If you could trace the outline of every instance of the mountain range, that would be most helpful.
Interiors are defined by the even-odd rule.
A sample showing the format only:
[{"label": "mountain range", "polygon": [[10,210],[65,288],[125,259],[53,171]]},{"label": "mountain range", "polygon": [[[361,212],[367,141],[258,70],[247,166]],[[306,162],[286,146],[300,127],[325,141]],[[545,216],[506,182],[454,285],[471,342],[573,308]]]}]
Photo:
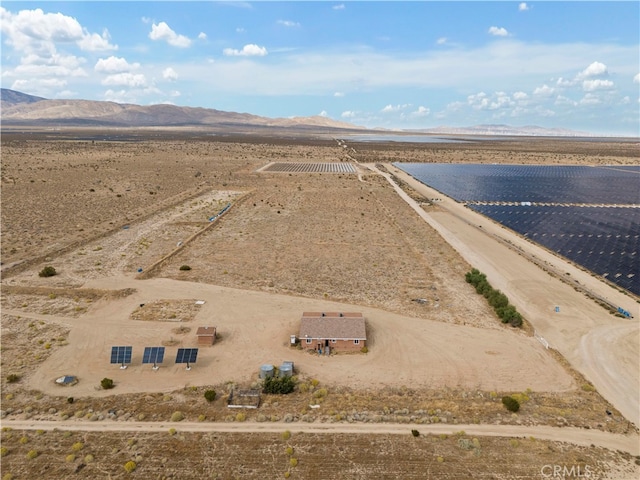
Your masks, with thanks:
[{"label": "mountain range", "polygon": [[[246,113],[229,112],[206,108],[177,106],[170,104],[160,104],[145,106],[133,104],[123,104],[107,101],[99,101],[62,99],[54,100],[31,95],[9,89],[1,88],[0,93],[1,118],[3,126],[58,127],[64,126],[87,127],[95,126],[110,127],[213,127],[217,129],[252,128],[283,128],[295,130],[320,130],[361,131],[372,130],[345,122],[338,121],[322,116],[282,118],[269,118]],[[393,131],[399,133],[448,135],[544,136],[593,136],[588,133],[564,129],[529,126],[518,127],[507,125],[477,125],[468,127],[450,127],[444,126],[427,129],[404,131]],[[390,130],[374,129],[376,131],[390,132]]]}]

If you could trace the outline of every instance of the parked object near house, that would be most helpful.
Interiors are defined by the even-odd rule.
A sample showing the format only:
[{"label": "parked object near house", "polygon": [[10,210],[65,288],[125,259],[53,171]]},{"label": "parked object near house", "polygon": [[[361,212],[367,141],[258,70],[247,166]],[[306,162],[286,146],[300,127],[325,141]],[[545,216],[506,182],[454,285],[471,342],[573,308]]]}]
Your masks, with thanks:
[{"label": "parked object near house", "polygon": [[198,345],[204,345],[209,346],[215,344],[216,334],[216,327],[199,327],[197,330],[196,335],[198,339]]},{"label": "parked object near house", "polygon": [[300,343],[303,348],[323,353],[327,351],[336,352],[354,352],[359,351],[366,346],[366,332],[365,319],[361,313],[355,312],[304,312],[301,319],[299,337]]}]

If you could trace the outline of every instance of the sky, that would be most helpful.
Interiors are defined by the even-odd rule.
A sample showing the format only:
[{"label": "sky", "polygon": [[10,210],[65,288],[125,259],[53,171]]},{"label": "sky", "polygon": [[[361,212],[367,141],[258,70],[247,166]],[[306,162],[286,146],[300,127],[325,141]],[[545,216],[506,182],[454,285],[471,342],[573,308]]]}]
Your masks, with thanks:
[{"label": "sky", "polygon": [[52,99],[86,99],[145,105],[164,103],[254,114],[267,117],[322,116],[370,128],[425,129],[440,126],[462,127],[482,124],[535,125],[550,128],[563,128],[603,135],[640,136],[640,1],[566,2],[449,1],[445,2],[284,1],[280,2],[131,1],[107,2],[81,1],[3,1],[0,7],[1,31],[1,87]]}]

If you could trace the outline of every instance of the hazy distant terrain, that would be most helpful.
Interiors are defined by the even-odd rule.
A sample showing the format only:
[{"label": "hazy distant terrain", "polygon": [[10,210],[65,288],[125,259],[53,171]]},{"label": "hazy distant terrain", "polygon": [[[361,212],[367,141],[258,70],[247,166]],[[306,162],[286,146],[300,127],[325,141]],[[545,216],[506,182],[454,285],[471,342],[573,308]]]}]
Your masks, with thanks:
[{"label": "hazy distant terrain", "polygon": [[[307,117],[275,118],[262,117],[248,113],[229,112],[213,109],[162,104],[144,106],[103,101],[78,100],[66,99],[51,100],[8,89],[1,89],[2,121],[4,127],[18,126],[43,127],[77,126],[146,127],[198,127],[232,131],[245,128],[277,129],[284,128],[293,132],[299,131],[309,133],[312,129],[314,134],[333,132],[344,134],[350,131],[376,131],[319,115]],[[404,132],[410,134],[508,136],[590,137],[594,135],[589,133],[560,128],[547,128],[534,125],[516,126],[501,124],[487,124],[461,127],[443,126]]]}]

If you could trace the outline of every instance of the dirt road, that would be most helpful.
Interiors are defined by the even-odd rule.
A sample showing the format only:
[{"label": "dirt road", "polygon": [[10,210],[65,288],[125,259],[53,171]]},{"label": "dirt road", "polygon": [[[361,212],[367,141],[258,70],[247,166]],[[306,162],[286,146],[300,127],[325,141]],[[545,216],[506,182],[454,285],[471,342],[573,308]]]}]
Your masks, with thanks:
[{"label": "dirt road", "polygon": [[389,434],[408,435],[413,428],[419,429],[420,434],[453,434],[463,431],[468,435],[503,437],[534,437],[539,439],[563,442],[584,446],[597,445],[608,449],[625,451],[633,455],[640,455],[640,438],[637,434],[629,435],[612,434],[608,432],[567,427],[492,425],[471,425],[467,424],[451,425],[414,425],[391,423],[376,424],[356,423],[333,423],[329,424],[303,423],[214,422],[210,423],[204,422],[121,422],[109,421],[97,422],[69,420],[63,421],[4,420],[1,427],[10,427],[16,430],[54,430],[116,432],[162,432],[174,428],[179,431],[188,432],[234,432],[238,433],[273,432],[281,432],[288,430],[293,433],[301,432],[319,434],[347,433],[352,434]]},{"label": "dirt road", "polygon": [[[640,426],[640,346],[639,307],[635,298],[614,289],[605,283],[488,219],[468,209],[461,204],[424,185],[391,165],[387,165],[388,169],[427,198],[438,198],[439,210],[428,213],[396,186],[398,193],[470,263],[484,273],[493,286],[505,292],[510,300],[543,337],[579,371],[629,420]],[[528,260],[518,250],[526,252],[578,282],[588,290],[633,313],[634,320],[615,317],[571,286],[546,272]],[[372,165],[367,165],[371,170],[378,170]],[[381,172],[392,183],[390,176]]]}]

